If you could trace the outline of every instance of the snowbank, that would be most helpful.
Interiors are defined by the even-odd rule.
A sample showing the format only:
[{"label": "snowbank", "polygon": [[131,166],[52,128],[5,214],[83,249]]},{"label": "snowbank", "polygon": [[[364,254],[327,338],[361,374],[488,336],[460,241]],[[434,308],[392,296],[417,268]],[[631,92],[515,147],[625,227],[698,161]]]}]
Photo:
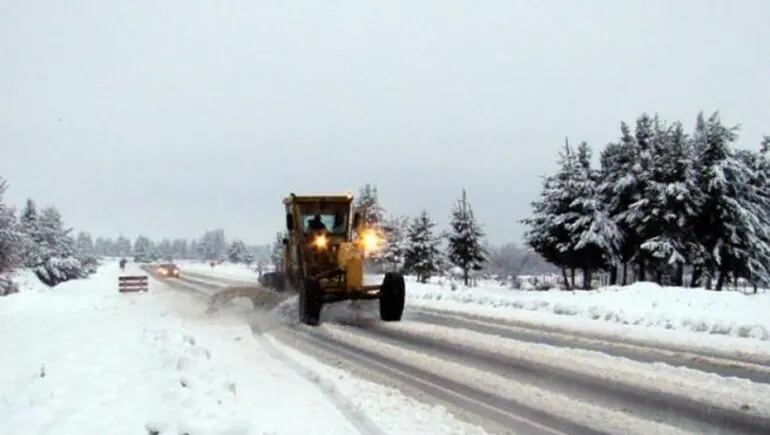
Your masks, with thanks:
[{"label": "snowbank", "polygon": [[595,321],[711,334],[770,341],[770,292],[748,295],[737,292],[719,292],[673,287],[661,287],[652,283],[639,283],[624,287],[608,287],[593,291],[520,291],[490,284],[474,288],[457,287],[454,291],[449,284],[434,283],[424,284],[410,281],[407,293],[410,304],[420,306],[431,306],[477,312],[483,307],[486,314],[512,315],[521,310],[564,316],[572,316]]},{"label": "snowbank", "polygon": [[325,398],[317,388],[294,374],[253,344],[252,332],[246,324],[213,324],[202,315],[200,321],[183,318],[169,309],[160,284],[153,283],[150,294],[117,294],[117,267],[110,265],[91,279],[63,283],[53,291],[26,291],[4,298],[0,303],[0,394],[0,433],[74,434],[211,433],[306,433],[308,422],[315,422],[324,433],[356,433],[355,429]]}]

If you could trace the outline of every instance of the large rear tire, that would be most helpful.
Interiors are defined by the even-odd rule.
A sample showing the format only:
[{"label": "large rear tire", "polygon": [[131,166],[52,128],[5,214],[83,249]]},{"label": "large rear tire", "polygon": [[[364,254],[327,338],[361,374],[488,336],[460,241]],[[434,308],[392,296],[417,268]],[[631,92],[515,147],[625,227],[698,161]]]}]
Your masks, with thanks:
[{"label": "large rear tire", "polygon": [[320,284],[318,280],[310,278],[305,280],[304,285],[299,292],[299,318],[300,322],[309,325],[315,326],[319,324],[322,303],[321,296],[322,296]]},{"label": "large rear tire", "polygon": [[379,305],[380,307],[380,316],[383,321],[400,321],[403,313],[405,298],[405,285],[403,276],[400,273],[390,272],[385,275],[380,291]]}]

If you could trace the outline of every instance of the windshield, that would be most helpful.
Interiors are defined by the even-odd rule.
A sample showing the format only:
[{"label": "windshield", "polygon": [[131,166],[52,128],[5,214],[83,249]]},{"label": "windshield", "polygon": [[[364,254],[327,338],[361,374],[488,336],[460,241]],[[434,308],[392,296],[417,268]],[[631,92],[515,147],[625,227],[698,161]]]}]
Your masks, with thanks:
[{"label": "windshield", "polygon": [[336,235],[346,235],[348,228],[348,216],[350,212],[350,204],[343,202],[308,202],[299,204],[300,221],[303,232],[307,233],[313,231],[325,230]]},{"label": "windshield", "polygon": [[303,215],[302,220],[303,230],[306,234],[311,231],[325,230],[333,234],[343,235],[346,234],[347,226],[346,214],[318,214],[316,215]]}]

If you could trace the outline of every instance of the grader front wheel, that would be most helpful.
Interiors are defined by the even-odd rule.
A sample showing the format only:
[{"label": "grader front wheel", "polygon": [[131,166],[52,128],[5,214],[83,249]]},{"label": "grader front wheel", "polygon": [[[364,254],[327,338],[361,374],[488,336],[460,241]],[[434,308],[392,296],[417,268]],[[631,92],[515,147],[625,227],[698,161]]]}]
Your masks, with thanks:
[{"label": "grader front wheel", "polygon": [[391,272],[385,275],[380,291],[379,302],[380,312],[380,316],[383,321],[400,321],[403,313],[405,296],[405,285],[403,275]]}]

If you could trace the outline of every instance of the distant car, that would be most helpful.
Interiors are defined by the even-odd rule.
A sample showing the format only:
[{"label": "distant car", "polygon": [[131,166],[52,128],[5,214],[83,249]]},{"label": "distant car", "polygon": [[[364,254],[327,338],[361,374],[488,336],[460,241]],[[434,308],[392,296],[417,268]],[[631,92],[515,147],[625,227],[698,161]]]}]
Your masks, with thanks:
[{"label": "distant car", "polygon": [[162,264],[158,266],[157,271],[160,275],[167,277],[180,277],[180,270],[178,266],[174,264],[169,263],[167,264]]}]

